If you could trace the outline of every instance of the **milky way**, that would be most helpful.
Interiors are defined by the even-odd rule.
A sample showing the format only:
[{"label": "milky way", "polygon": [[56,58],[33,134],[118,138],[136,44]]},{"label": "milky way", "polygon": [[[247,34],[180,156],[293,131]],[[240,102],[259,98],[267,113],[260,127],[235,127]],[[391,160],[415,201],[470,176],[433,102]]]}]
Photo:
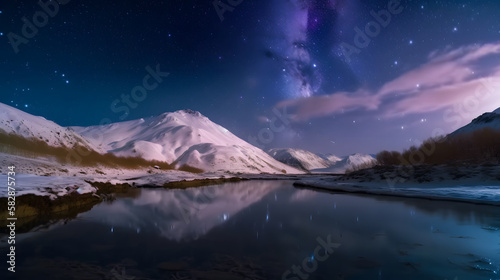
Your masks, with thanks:
[{"label": "milky way", "polygon": [[318,0],[280,0],[275,3],[276,11],[278,35],[269,51],[270,56],[282,64],[284,91],[287,98],[309,97],[319,92],[328,91],[334,86],[331,81],[325,83],[322,71],[331,72],[332,68],[338,67],[337,71],[341,72],[343,67],[333,51],[337,38],[341,35],[338,29],[343,24],[339,24],[353,8],[356,1]]}]

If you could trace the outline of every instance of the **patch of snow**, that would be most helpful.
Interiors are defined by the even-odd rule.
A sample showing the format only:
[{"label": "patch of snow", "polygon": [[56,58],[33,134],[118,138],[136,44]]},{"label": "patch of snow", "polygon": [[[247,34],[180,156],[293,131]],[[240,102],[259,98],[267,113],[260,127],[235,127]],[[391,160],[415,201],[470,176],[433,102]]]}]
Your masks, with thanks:
[{"label": "patch of snow", "polygon": [[[16,184],[14,187],[16,192],[16,196],[19,196],[27,194],[33,194],[39,196],[48,196],[52,199],[75,192],[79,194],[92,193],[97,190],[81,178],[73,177],[49,176],[40,176],[28,174],[16,174],[15,179]],[[7,197],[8,187],[0,188],[0,197]],[[0,180],[7,183],[7,175],[3,174],[0,174]]]}]

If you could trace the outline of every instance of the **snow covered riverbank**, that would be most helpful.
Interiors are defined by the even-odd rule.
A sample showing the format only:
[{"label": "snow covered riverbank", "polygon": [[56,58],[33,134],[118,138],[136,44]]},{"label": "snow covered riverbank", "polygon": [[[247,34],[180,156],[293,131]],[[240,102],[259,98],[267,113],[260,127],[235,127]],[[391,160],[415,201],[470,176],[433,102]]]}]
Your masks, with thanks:
[{"label": "snow covered riverbank", "polygon": [[344,176],[329,178],[306,178],[295,183],[294,186],[340,192],[371,194],[403,197],[422,198],[436,200],[458,201],[494,205],[500,205],[500,166],[491,165],[483,166],[418,166],[401,168],[396,166],[392,167],[378,167],[354,172]]}]

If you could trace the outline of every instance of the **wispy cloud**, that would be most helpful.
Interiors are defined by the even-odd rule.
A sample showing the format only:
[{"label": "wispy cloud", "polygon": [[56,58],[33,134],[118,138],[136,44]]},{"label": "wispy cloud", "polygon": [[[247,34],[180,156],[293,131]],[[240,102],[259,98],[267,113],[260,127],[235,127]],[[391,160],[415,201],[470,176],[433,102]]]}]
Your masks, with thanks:
[{"label": "wispy cloud", "polygon": [[476,102],[480,101],[483,105],[479,104],[477,109],[481,110],[484,104],[500,106],[500,73],[499,68],[490,63],[485,63],[484,59],[492,57],[500,62],[500,42],[492,44],[474,45],[443,51],[436,51],[430,54],[427,61],[420,66],[407,72],[392,80],[387,82],[378,90],[360,89],[354,92],[336,92],[332,94],[283,101],[277,104],[277,108],[288,107],[288,112],[293,112],[293,121],[304,121],[313,118],[326,116],[348,110],[356,109],[363,110],[376,110],[380,114],[390,117],[399,116],[403,114],[423,113],[441,110],[461,102],[468,102],[468,98],[476,97]]},{"label": "wispy cloud", "polygon": [[283,101],[276,105],[279,108],[286,107],[294,109],[294,113],[290,114],[292,121],[304,121],[312,118],[323,117],[338,112],[356,109],[374,110],[378,108],[380,101],[376,96],[370,95],[370,93],[362,90],[353,93],[345,92],[338,92],[334,94],[314,96],[307,98],[303,98]]}]

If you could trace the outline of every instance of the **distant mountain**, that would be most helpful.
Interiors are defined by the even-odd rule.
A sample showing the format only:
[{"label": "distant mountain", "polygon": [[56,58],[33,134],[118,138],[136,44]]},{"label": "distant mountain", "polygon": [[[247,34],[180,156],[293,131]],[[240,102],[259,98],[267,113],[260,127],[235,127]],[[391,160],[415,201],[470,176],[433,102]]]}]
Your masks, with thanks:
[{"label": "distant mountain", "polygon": [[346,172],[346,170],[353,169],[357,167],[364,166],[368,166],[372,165],[376,163],[376,159],[372,155],[362,154],[357,153],[348,156],[337,162],[327,168],[317,169],[312,170],[313,172],[318,173],[329,173],[342,174]]},{"label": "distant mountain", "polygon": [[134,120],[100,126],[84,127],[75,127],[71,128],[85,137],[95,146],[102,150],[121,156],[136,156],[151,160],[158,160],[172,163],[178,168],[186,165],[209,172],[216,171],[227,171],[247,173],[303,173],[298,170],[274,159],[263,151],[242,140],[223,127],[214,123],[200,113],[190,110],[182,110],[171,113],[165,113],[151,118]]},{"label": "distant mountain", "polygon": [[326,160],[330,163],[330,165],[334,164],[339,161],[343,159],[342,158],[337,156],[334,154],[326,154],[322,155],[318,155],[322,158]]},{"label": "distant mountain", "polygon": [[500,107],[498,109],[490,113],[485,113],[478,117],[472,120],[472,122],[465,126],[457,130],[450,134],[451,136],[463,134],[472,132],[481,129],[486,128],[490,128],[494,130],[500,130]]},{"label": "distant mountain", "polygon": [[91,150],[96,149],[92,144],[79,134],[67,128],[62,127],[57,124],[42,117],[32,115],[15,108],[2,103],[0,103],[0,130],[27,138],[34,138],[46,142],[48,145],[56,147],[72,147],[77,144],[85,147]]},{"label": "distant mountain", "polygon": [[329,167],[332,163],[311,152],[303,150],[297,149],[285,148],[287,149],[272,149],[268,151],[268,154],[272,156],[275,159],[281,162],[294,167],[302,170],[307,171],[314,169],[323,168]]}]

